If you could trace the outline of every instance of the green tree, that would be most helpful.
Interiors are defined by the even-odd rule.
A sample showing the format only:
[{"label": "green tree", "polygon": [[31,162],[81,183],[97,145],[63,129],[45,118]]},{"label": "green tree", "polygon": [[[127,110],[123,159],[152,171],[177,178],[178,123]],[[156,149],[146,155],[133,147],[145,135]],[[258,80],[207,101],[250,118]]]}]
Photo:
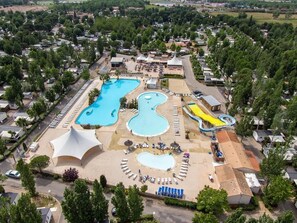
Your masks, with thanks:
[{"label": "green tree", "polygon": [[100,178],[100,184],[104,189],[107,185],[107,181],[105,176],[103,175],[101,175]]},{"label": "green tree", "polygon": [[34,169],[38,169],[40,173],[42,173],[42,169],[43,169],[49,166],[50,162],[50,158],[46,155],[39,155],[41,156],[37,156],[33,158],[30,162],[30,167]]},{"label": "green tree", "polygon": [[90,78],[90,73],[88,69],[84,69],[81,75],[81,77],[85,80],[89,80]]},{"label": "green tree", "polygon": [[143,200],[139,194],[139,190],[135,184],[132,188],[132,186],[129,187],[128,192],[128,196],[127,200],[129,207],[131,215],[130,219],[131,221],[135,221],[139,220],[141,216],[144,209]]},{"label": "green tree", "polygon": [[116,57],[116,50],[114,49],[112,49],[110,55],[111,59],[113,57]]},{"label": "green tree", "polygon": [[260,165],[260,171],[261,175],[267,179],[268,182],[268,184],[270,179],[276,176],[282,176],[285,164],[284,161],[284,153],[283,149],[278,147],[269,151],[268,157],[263,159]]},{"label": "green tree", "polygon": [[115,189],[114,195],[111,200],[111,202],[114,206],[116,209],[117,216],[118,216],[121,222],[128,222],[128,221],[130,217],[130,210],[127,201],[125,193],[125,189],[123,184],[122,183],[118,183]]},{"label": "green tree", "polygon": [[172,51],[175,51],[176,49],[176,44],[174,43],[172,43],[170,47],[171,52]]},{"label": "green tree", "polygon": [[207,213],[219,214],[228,209],[229,207],[227,199],[227,193],[224,189],[218,190],[214,189],[209,187],[210,186],[205,186],[203,190],[200,191],[197,197],[197,210],[202,212]]},{"label": "green tree", "polygon": [[97,49],[101,56],[103,53],[104,49],[104,45],[103,41],[101,37],[98,37],[97,44]]},{"label": "green tree", "polygon": [[193,223],[219,223],[219,222],[215,215],[211,213],[207,213],[207,214],[200,212],[196,212],[193,219],[192,220]]},{"label": "green tree", "polygon": [[16,168],[19,172],[21,176],[21,178],[22,186],[29,192],[30,196],[36,196],[37,194],[35,186],[35,181],[34,176],[31,171],[28,164],[27,164],[21,159],[20,159],[17,164]]},{"label": "green tree", "polygon": [[27,112],[29,116],[36,119],[36,118],[41,116],[44,112],[46,112],[47,107],[43,99],[41,98],[39,99],[34,103],[32,107],[27,110]]},{"label": "green tree", "polygon": [[276,206],[277,205],[282,201],[284,201],[292,197],[293,195],[293,187],[290,181],[286,179],[285,179],[281,176],[276,176],[272,178],[270,183],[269,184],[264,190],[264,200],[269,204],[272,206]]},{"label": "green tree", "polygon": [[246,221],[246,217],[247,216],[243,215],[243,210],[240,208],[239,208],[234,211],[236,212],[234,212],[229,216],[228,217],[225,221],[225,223],[245,223]]},{"label": "green tree", "polygon": [[286,211],[282,213],[281,214],[277,219],[275,222],[276,223],[293,223],[295,219],[293,214],[292,211]]},{"label": "green tree", "polygon": [[95,180],[93,186],[93,192],[91,197],[91,201],[93,206],[94,215],[95,219],[99,222],[102,222],[108,218],[108,201],[105,197],[103,193],[103,188],[99,182],[97,181],[99,180]]},{"label": "green tree", "polygon": [[61,80],[64,87],[65,88],[67,88],[72,83],[76,80],[75,79],[72,73],[68,71],[64,72],[64,73]]},{"label": "green tree", "polygon": [[91,201],[91,195],[88,187],[85,181],[79,179],[74,182],[74,185],[72,189],[66,188],[64,192],[64,199],[62,202],[62,210],[65,217],[69,223],[82,223],[80,222],[89,223],[93,223],[94,221],[94,214]]},{"label": "green tree", "polygon": [[41,213],[37,210],[37,208],[35,204],[31,202],[30,197],[30,196],[26,194],[22,194],[18,201],[16,205],[11,205],[10,208],[10,218],[9,223],[41,223],[42,221]]},{"label": "green tree", "polygon": [[6,143],[4,139],[0,138],[0,155],[2,155],[2,157],[5,153],[5,152],[7,149]]},{"label": "green tree", "polygon": [[20,118],[15,122],[16,124],[16,125],[22,128],[23,128],[24,131],[27,131],[27,128],[25,127],[27,127],[29,123],[28,122],[25,118]]},{"label": "green tree", "polygon": [[239,134],[237,135],[241,136],[241,141],[242,141],[244,137],[251,136],[252,134],[252,120],[251,116],[245,115],[239,123],[238,122],[235,128],[236,134]]},{"label": "green tree", "polygon": [[47,90],[45,93],[45,98],[50,102],[54,102],[56,97],[55,91],[51,88],[52,89]]},{"label": "green tree", "polygon": [[115,74],[117,78],[118,79],[119,79],[120,73],[121,72],[117,69],[116,68]]},{"label": "green tree", "polygon": [[203,48],[199,48],[199,49],[198,53],[200,57],[204,56],[205,52],[204,52]]}]

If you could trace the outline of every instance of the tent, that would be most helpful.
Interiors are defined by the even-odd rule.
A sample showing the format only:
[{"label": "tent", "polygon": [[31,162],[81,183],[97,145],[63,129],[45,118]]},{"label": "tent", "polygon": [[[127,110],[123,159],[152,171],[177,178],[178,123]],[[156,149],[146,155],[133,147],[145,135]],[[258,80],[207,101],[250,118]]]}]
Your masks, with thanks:
[{"label": "tent", "polygon": [[182,66],[182,61],[180,59],[176,58],[176,57],[175,55],[172,59],[167,61],[167,65],[170,66]]},{"label": "tent", "polygon": [[54,153],[52,157],[53,158],[63,156],[71,156],[81,160],[85,153],[92,148],[96,146],[102,147],[102,143],[97,139],[95,134],[95,130],[77,130],[72,127],[71,126],[70,131],[69,131],[61,136],[51,141],[50,142],[54,149]]}]

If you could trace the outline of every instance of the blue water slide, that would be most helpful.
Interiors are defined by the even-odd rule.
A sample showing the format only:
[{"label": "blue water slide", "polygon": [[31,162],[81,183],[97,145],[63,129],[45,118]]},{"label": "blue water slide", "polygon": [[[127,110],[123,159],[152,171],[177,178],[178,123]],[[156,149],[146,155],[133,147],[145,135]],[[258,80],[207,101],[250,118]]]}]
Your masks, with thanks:
[{"label": "blue water slide", "polygon": [[183,107],[183,109],[189,117],[198,122],[198,126],[201,132],[213,132],[217,130],[221,129],[228,126],[232,126],[235,125],[236,121],[237,120],[233,117],[229,115],[225,114],[221,114],[218,118],[226,124],[226,126],[217,127],[209,128],[204,128],[203,125],[203,120],[200,118],[194,115],[185,107]]}]

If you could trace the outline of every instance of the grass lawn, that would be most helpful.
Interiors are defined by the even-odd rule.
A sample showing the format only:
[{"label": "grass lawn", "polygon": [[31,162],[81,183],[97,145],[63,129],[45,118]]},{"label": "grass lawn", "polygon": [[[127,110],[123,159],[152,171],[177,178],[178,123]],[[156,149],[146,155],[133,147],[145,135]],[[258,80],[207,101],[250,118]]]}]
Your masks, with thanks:
[{"label": "grass lawn", "polygon": [[[284,14],[281,14],[278,19],[274,19],[272,16],[272,13],[268,13],[252,12],[247,12],[248,17],[251,16],[255,19],[257,23],[261,24],[265,22],[272,23],[292,23],[296,28],[297,24],[297,16],[295,13],[290,19],[286,19]],[[225,14],[232,16],[238,16],[238,12],[229,12],[225,11],[227,12],[213,12],[211,13],[212,15]]]}]

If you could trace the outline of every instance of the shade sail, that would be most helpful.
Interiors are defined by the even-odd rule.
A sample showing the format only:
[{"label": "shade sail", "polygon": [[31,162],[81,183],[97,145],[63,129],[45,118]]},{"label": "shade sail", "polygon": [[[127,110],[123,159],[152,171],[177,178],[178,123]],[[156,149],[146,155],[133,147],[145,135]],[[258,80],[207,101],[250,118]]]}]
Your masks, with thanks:
[{"label": "shade sail", "polygon": [[103,144],[96,138],[95,131],[96,130],[77,130],[72,127],[71,126],[70,131],[69,131],[63,135],[51,141],[50,142],[54,148],[54,153],[52,157],[71,156],[81,160],[85,153],[92,148],[96,146],[100,146]]},{"label": "shade sail", "polygon": [[182,66],[182,61],[177,58],[176,57],[175,55],[172,59],[167,61],[167,65],[172,66]]}]

